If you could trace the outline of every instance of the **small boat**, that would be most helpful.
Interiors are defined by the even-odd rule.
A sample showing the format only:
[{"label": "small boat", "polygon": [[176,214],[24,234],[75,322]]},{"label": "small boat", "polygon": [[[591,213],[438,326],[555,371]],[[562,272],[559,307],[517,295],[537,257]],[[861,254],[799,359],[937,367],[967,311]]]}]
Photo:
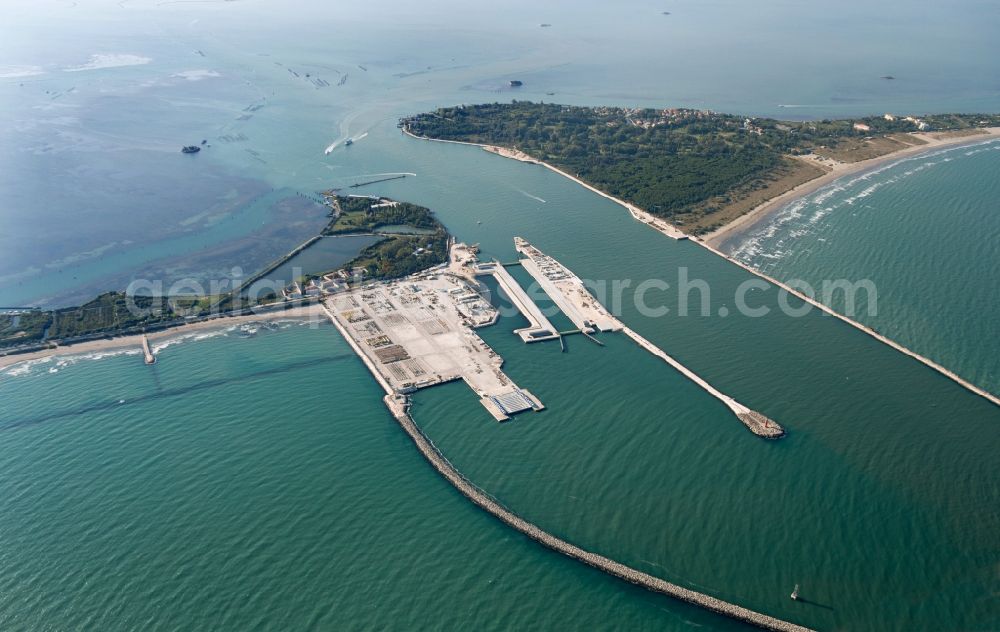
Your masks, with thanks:
[{"label": "small boat", "polygon": [[182,153],[189,154],[197,153],[201,151],[201,147],[195,145],[190,146],[186,146],[182,147]]},{"label": "small boat", "polygon": [[519,80],[510,80],[509,82],[509,86],[512,87],[519,87],[523,85],[523,82]]},{"label": "small boat", "polygon": [[482,222],[483,221],[479,220],[478,219],[477,224],[482,224]]},{"label": "small boat", "polygon": [[796,584],[790,596],[792,600],[798,600],[799,598],[799,586],[800,585]]},{"label": "small boat", "polygon": [[344,146],[349,146],[353,144],[354,143],[353,139],[347,139],[344,144],[346,145]]}]

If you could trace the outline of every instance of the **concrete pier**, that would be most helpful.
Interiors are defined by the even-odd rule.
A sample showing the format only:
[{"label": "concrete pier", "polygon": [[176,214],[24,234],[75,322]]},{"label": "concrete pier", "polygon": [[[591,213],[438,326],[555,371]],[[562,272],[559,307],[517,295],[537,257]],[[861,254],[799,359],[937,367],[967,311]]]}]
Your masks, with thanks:
[{"label": "concrete pier", "polygon": [[630,328],[624,326],[623,333],[649,352],[665,361],[678,371],[703,388],[707,392],[721,401],[733,412],[742,423],[756,435],[766,438],[779,438],[784,435],[784,430],[778,423],[757,412],[752,410],[738,402],[733,398],[721,392],[688,368]]},{"label": "concrete pier", "polygon": [[144,333],[142,336],[142,345],[144,356],[144,360],[145,364],[150,365],[154,364],[156,361],[156,357],[152,352],[150,348],[147,336]]},{"label": "concrete pier", "polygon": [[527,258],[521,260],[522,266],[536,281],[559,308],[583,333],[588,334],[594,331],[619,331],[622,327],[622,323],[608,312],[585,287],[582,280],[550,256],[546,255],[522,238],[514,237],[515,249]]},{"label": "concrete pier", "polygon": [[522,262],[523,267],[533,276],[568,318],[589,338],[601,344],[597,339],[590,335],[594,330],[607,331],[621,331],[649,352],[662,359],[726,405],[744,425],[756,435],[767,438],[778,438],[784,435],[784,429],[771,419],[741,404],[731,397],[719,391],[706,381],[655,345],[640,335],[609,313],[585,287],[582,281],[573,272],[520,237],[515,237],[515,249],[526,257]]},{"label": "concrete pier", "polygon": [[[482,404],[495,420],[504,421],[523,411],[545,409],[536,396],[518,386],[501,370],[503,359],[475,333],[474,329],[495,323],[498,312],[478,291],[474,276],[441,267],[391,282],[367,284],[361,288],[329,296],[321,303],[326,314],[386,391],[403,395],[438,384],[460,379],[476,392]],[[464,255],[473,254],[463,245],[454,245],[453,250],[465,248]],[[472,267],[474,258],[466,257],[465,261]]]},{"label": "concrete pier", "polygon": [[448,461],[424,434],[408,414],[408,402],[405,397],[390,393],[383,399],[394,417],[422,454],[435,469],[465,497],[504,523],[544,546],[624,581],[657,593],[666,595],[763,629],[785,632],[810,632],[808,628],[784,621],[663,580],[572,544],[543,530],[512,512],[467,479]]},{"label": "concrete pier", "polygon": [[525,343],[555,339],[559,337],[558,331],[544,315],[535,303],[525,292],[518,282],[510,275],[505,266],[497,262],[487,264],[480,264],[477,269],[477,275],[491,275],[497,280],[498,284],[514,305],[529,322],[529,327],[513,330]]}]

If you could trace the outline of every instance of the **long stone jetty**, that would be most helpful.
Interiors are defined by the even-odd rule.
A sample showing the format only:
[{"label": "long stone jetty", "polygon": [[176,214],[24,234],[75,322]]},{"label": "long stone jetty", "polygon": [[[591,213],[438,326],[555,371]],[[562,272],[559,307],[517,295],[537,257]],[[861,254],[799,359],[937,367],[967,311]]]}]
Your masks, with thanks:
[{"label": "long stone jetty", "polygon": [[660,358],[722,402],[733,412],[742,423],[756,435],[766,438],[778,438],[784,435],[784,430],[779,424],[760,413],[752,410],[717,389],[671,356],[630,328],[624,327],[622,332],[652,354]]},{"label": "long stone jetty", "polygon": [[824,312],[827,316],[831,316],[849,325],[901,353],[908,356],[930,368],[975,394],[989,401],[995,405],[1000,406],[1000,397],[968,381],[957,374],[925,356],[921,355],[851,318],[833,309],[825,304],[758,270],[724,253],[705,241],[694,238],[693,242],[760,278]]},{"label": "long stone jetty", "polygon": [[778,438],[784,435],[784,430],[779,424],[760,413],[752,410],[720,391],[654,344],[637,333],[607,311],[587,289],[581,279],[563,265],[522,238],[515,237],[515,249],[527,258],[522,260],[522,265],[539,283],[551,298],[580,330],[587,335],[595,329],[602,331],[620,331],[651,353],[661,359],[725,404],[752,433],[765,438]]},{"label": "long stone jetty", "polygon": [[[1000,396],[976,385],[931,359],[914,351],[841,313],[764,273],[724,253],[704,239],[694,237],[692,241],[750,273],[778,287],[862,332],[921,363],[973,393],[989,401],[1000,407]],[[541,165],[626,208],[633,218],[666,236],[676,240],[689,239],[688,235],[668,223],[633,205],[611,195],[547,163],[535,159],[525,153],[510,149],[477,143],[439,139],[416,135],[403,127],[404,134],[416,139],[474,146],[507,158]],[[979,140],[976,138],[965,138],[950,144]],[[996,128],[990,128],[990,134],[997,134]],[[928,146],[921,146],[919,153],[926,150]],[[900,153],[891,156],[900,157],[904,154]],[[795,198],[789,197],[786,202]]]},{"label": "long stone jetty", "polygon": [[622,580],[660,594],[666,595],[763,629],[787,632],[809,632],[808,628],[769,616],[678,585],[637,570],[614,560],[586,550],[547,532],[509,510],[467,479],[450,463],[424,434],[408,414],[408,400],[403,396],[388,393],[383,399],[397,421],[431,465],[466,498],[504,523],[539,543],[551,549]]},{"label": "long stone jetty", "polygon": [[385,392],[384,402],[396,420],[430,464],[465,497],[504,523],[546,547],[635,585],[687,602],[764,629],[794,632],[804,631],[808,629],[668,582],[572,544],[543,530],[512,512],[467,479],[450,463],[424,434],[409,415],[409,396],[394,385],[361,346],[328,303],[323,303],[322,308],[332,323],[362,361]]},{"label": "long stone jetty", "polygon": [[156,361],[156,357],[152,352],[149,345],[148,338],[144,332],[141,339],[143,352],[144,356],[144,360],[145,364],[150,365],[154,364]]}]

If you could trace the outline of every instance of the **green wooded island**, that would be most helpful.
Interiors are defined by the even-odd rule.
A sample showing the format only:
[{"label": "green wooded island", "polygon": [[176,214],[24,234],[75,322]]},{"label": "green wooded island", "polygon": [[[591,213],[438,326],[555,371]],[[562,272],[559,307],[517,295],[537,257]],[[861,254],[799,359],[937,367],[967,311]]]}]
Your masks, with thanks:
[{"label": "green wooded island", "polygon": [[927,148],[944,139],[928,136],[932,132],[963,136],[1000,125],[1000,114],[941,114],[916,117],[889,114],[852,119],[807,121],[783,121],[680,108],[652,109],[613,107],[587,107],[515,101],[508,103],[454,106],[402,119],[402,130],[419,137],[510,148],[575,176],[605,192],[667,221],[688,234],[701,235],[719,228],[770,199],[828,173],[838,171],[838,166],[895,154],[909,148]]}]

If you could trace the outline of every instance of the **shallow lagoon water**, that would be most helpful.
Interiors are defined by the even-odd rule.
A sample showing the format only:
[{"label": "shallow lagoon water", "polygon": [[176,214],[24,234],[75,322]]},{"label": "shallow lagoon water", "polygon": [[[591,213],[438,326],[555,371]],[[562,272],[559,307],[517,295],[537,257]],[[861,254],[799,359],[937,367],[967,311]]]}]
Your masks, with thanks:
[{"label": "shallow lagoon water", "polygon": [[[992,43],[1000,25],[973,2],[926,8],[918,19],[905,3],[845,3],[837,14],[841,26],[815,32],[829,17],[824,8],[782,2],[766,8],[722,3],[677,6],[664,16],[658,7],[552,5],[544,8],[525,2],[498,8],[446,3],[416,9],[403,2],[348,7],[319,5],[301,0],[278,7],[240,3],[164,3],[102,0],[83,7],[54,2],[11,7],[1,53],[8,64],[0,73],[0,101],[11,123],[0,131],[0,202],[5,210],[0,235],[0,297],[3,304],[72,304],[81,281],[110,290],[121,282],[120,270],[154,269],[210,246],[230,252],[227,260],[213,262],[213,270],[248,265],[246,253],[230,247],[253,231],[255,218],[244,215],[248,200],[276,188],[307,194],[356,182],[362,174],[413,171],[382,146],[375,161],[357,157],[374,140],[365,134],[406,114],[457,103],[522,98],[570,103],[692,107],[794,118],[837,116],[887,111],[979,111],[1000,108],[1000,90],[980,78],[997,72]],[[209,216],[193,221],[212,205],[235,220],[223,231],[214,230]],[[286,242],[275,239],[265,262],[288,250]],[[195,157],[179,153],[181,145],[209,144]],[[174,239],[188,230],[205,236],[196,244]],[[525,83],[517,90],[506,86],[515,75]],[[905,37],[892,27],[906,17]],[[374,193],[398,189],[387,182]]]}]

